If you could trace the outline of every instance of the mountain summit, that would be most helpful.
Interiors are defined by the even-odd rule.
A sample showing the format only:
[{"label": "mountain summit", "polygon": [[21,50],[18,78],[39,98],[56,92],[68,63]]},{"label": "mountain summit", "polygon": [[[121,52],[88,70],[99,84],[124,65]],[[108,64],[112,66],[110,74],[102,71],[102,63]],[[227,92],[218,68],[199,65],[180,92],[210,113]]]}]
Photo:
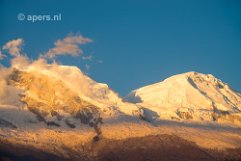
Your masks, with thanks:
[{"label": "mountain summit", "polygon": [[241,125],[241,95],[237,92],[231,89],[229,85],[216,78],[212,74],[207,74],[207,75],[195,72],[190,72],[182,74],[175,75],[161,82],[146,86],[133,91],[128,95],[127,99],[131,102],[135,103],[140,106],[157,113],[160,118],[169,119],[183,120],[184,119],[200,121],[232,122],[230,123]]}]

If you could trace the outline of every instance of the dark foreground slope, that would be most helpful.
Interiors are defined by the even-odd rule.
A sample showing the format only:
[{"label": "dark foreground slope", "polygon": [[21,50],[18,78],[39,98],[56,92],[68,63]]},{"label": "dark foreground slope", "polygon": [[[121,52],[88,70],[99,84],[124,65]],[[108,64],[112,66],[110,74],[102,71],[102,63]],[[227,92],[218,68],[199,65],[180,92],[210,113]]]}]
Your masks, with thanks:
[{"label": "dark foreground slope", "polygon": [[225,161],[241,161],[241,149],[235,149],[223,151],[209,150],[200,148],[196,144],[187,141],[179,137],[171,135],[160,135],[156,136],[148,136],[144,137],[134,138],[123,140],[113,140],[101,139],[98,141],[93,141],[93,142],[83,146],[80,145],[80,152],[73,152],[66,150],[69,154],[70,158],[66,158],[59,156],[55,156],[47,152],[39,151],[35,149],[24,147],[19,147],[8,144],[1,142],[0,147],[0,160],[7,161],[185,161],[183,160],[192,161],[218,161],[216,160]]}]

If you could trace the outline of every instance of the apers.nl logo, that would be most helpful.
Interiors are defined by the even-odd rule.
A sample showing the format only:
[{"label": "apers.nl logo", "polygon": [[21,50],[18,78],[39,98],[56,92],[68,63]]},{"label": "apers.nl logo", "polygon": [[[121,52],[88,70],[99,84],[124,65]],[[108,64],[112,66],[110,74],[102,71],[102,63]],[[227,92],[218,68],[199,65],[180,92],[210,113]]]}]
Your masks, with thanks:
[{"label": "apers.nl logo", "polygon": [[61,13],[53,15],[47,14],[49,15],[29,15],[31,14],[25,15],[24,13],[20,13],[17,15],[17,19],[20,21],[25,21],[34,22],[49,21],[47,22],[54,21],[61,21]]}]

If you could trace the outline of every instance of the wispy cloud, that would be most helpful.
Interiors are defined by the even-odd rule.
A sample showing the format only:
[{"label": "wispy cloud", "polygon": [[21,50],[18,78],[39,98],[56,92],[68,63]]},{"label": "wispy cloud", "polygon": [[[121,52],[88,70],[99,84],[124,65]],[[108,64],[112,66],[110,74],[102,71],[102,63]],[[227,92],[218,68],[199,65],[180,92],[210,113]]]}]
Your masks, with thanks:
[{"label": "wispy cloud", "polygon": [[4,55],[1,51],[0,49],[0,60],[4,59],[6,56],[7,55]]},{"label": "wispy cloud", "polygon": [[81,50],[80,45],[88,43],[93,41],[89,38],[86,38],[81,35],[75,35],[77,36],[70,35],[61,40],[57,40],[54,44],[55,44],[55,47],[51,49],[46,53],[45,52],[44,57],[50,58],[51,59],[58,55],[65,55],[78,56],[83,53],[82,48]]},{"label": "wispy cloud", "polygon": [[104,62],[101,60],[96,61],[101,64]]},{"label": "wispy cloud", "polygon": [[21,53],[22,47],[24,44],[24,43],[23,39],[19,38],[8,42],[4,45],[2,49],[4,50],[8,50],[9,54],[13,56],[19,56]]},{"label": "wispy cloud", "polygon": [[90,69],[90,65],[86,64],[85,67],[85,68],[88,73]]},{"label": "wispy cloud", "polygon": [[91,61],[93,57],[90,55],[88,56],[82,56],[82,59],[85,60]]}]

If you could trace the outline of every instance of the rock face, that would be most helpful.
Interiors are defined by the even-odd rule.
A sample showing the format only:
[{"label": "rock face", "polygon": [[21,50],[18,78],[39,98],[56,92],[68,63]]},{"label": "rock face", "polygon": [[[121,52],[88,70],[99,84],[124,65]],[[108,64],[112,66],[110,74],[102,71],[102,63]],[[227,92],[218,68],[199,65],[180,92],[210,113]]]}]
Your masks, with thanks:
[{"label": "rock face", "polygon": [[185,119],[199,121],[207,121],[228,122],[236,124],[241,125],[240,118],[241,120],[241,95],[233,90],[228,85],[224,83],[220,80],[209,74],[207,75],[195,72],[189,72],[187,73],[181,74],[173,76],[159,83],[154,84],[144,87],[135,90],[128,95],[128,100],[153,111],[157,113],[161,118],[172,119]]}]

